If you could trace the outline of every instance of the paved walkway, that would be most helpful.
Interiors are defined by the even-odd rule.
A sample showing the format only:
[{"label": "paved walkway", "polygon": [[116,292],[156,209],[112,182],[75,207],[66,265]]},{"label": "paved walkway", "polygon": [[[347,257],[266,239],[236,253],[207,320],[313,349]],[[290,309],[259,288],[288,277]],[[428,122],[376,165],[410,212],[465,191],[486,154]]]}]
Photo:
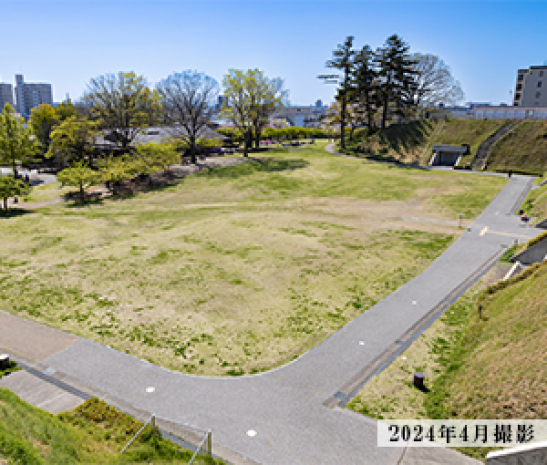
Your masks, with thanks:
[{"label": "paved walkway", "polygon": [[[271,372],[236,378],[209,378],[176,373],[84,338],[70,339],[70,335],[50,329],[50,338],[64,340],[56,353],[27,354],[39,369],[96,393],[114,403],[120,403],[161,416],[212,430],[214,443],[231,449],[257,462],[276,464],[428,464],[461,464],[477,462],[449,449],[411,450],[380,448],[376,447],[376,424],[374,420],[339,407],[364,382],[416,335],[433,318],[439,315],[464,288],[495,262],[505,247],[536,235],[539,231],[523,226],[514,212],[531,186],[533,178],[514,176],[489,206],[452,246],[419,275],[293,362]],[[27,350],[25,341],[13,342],[13,347],[5,346],[3,337],[0,346],[15,353]],[[28,324],[25,320],[17,319],[12,329]],[[52,347],[43,333],[44,347]],[[246,434],[249,430],[257,431],[253,437]]]}]

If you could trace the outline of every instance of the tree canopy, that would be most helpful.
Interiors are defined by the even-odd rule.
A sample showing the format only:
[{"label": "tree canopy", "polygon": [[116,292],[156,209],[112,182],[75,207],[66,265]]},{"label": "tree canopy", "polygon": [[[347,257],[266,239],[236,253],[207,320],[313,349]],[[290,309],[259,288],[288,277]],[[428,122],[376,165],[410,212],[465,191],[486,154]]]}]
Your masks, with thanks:
[{"label": "tree canopy", "polygon": [[455,105],[463,100],[464,94],[459,82],[455,80],[445,62],[436,55],[415,53],[413,57],[416,64],[414,68],[417,72],[414,78],[414,84],[410,89],[412,93],[407,97],[416,106],[423,109],[438,107],[439,104],[450,105]]},{"label": "tree canopy", "polygon": [[87,163],[81,160],[76,162],[71,166],[61,171],[57,176],[57,180],[61,182],[64,185],[78,188],[81,201],[84,201],[85,195],[85,189],[95,184],[100,181],[100,175],[97,171],[90,168]]},{"label": "tree canopy", "polygon": [[181,73],[174,73],[159,83],[156,88],[162,108],[165,122],[170,124],[173,135],[183,138],[187,140],[189,152],[192,158],[192,163],[196,162],[195,148],[201,133],[211,122],[217,111],[217,100],[219,89],[217,81],[208,75],[194,71],[188,70]]},{"label": "tree canopy", "polygon": [[43,154],[44,154],[48,151],[51,140],[50,136],[53,129],[59,122],[59,116],[56,110],[51,106],[47,104],[42,104],[32,109],[29,122],[34,134],[37,138]]},{"label": "tree canopy", "polygon": [[62,168],[77,161],[89,161],[90,157],[93,152],[93,138],[96,132],[97,124],[81,117],[71,116],[56,127],[51,134],[51,142],[50,147],[46,156],[49,158],[53,157],[57,159],[58,166]]},{"label": "tree canopy", "polygon": [[405,42],[398,35],[394,34],[387,39],[384,45],[377,50],[375,58],[378,67],[379,89],[381,100],[382,109],[381,128],[385,128],[388,112],[391,106],[393,113],[402,116],[405,114],[405,110],[413,105],[413,102],[405,98],[409,93],[413,95],[416,85],[416,76],[418,73],[414,67],[416,62],[409,53],[410,46]]},{"label": "tree canopy", "polygon": [[340,127],[340,144],[341,148],[345,148],[345,128],[347,121],[347,107],[352,89],[352,75],[354,68],[354,60],[355,50],[352,49],[354,36],[348,36],[343,44],[338,44],[337,49],[333,51],[333,55],[332,59],[326,62],[326,67],[334,69],[340,70],[341,74],[327,75],[322,75],[318,77],[328,82],[334,82],[338,83],[338,88],[336,94],[336,99],[339,104],[340,111],[338,120]]},{"label": "tree canopy", "polygon": [[107,74],[91,79],[83,99],[83,104],[88,107],[92,118],[97,122],[100,129],[104,130],[107,138],[126,150],[134,139],[141,128],[149,126],[153,116],[159,108],[157,96],[149,87],[145,78],[132,72],[119,72],[115,74]]},{"label": "tree canopy", "polygon": [[255,141],[260,139],[260,133],[267,123],[269,116],[283,106],[287,93],[283,88],[283,81],[278,78],[271,79],[265,76],[263,72],[256,68],[245,71],[236,69],[232,69],[224,76],[223,83],[225,100],[222,109],[222,115],[233,123],[244,134],[244,154],[246,157],[254,135]]},{"label": "tree canopy", "polygon": [[343,44],[339,44],[333,54],[333,58],[326,63],[327,67],[339,70],[338,74],[317,76],[327,82],[339,84],[336,95],[336,104],[331,107],[331,113],[327,118],[329,124],[340,127],[340,146],[344,147],[344,127],[349,124],[352,133],[356,126],[365,125],[374,132],[379,121],[380,128],[385,128],[387,121],[395,116],[408,117],[439,104],[454,104],[463,99],[463,93],[459,84],[452,76],[447,65],[437,56],[429,54],[410,53],[410,46],[398,35],[394,34],[387,39],[383,45],[374,51],[367,44],[360,50],[353,50],[353,36],[348,36]]},{"label": "tree canopy", "polygon": [[29,185],[21,179],[16,179],[11,175],[4,176],[0,175],[0,199],[2,199],[4,208],[6,211],[8,208],[8,200],[10,197],[26,195],[29,193],[30,189]]},{"label": "tree canopy", "polygon": [[24,164],[33,160],[38,151],[38,145],[32,133],[31,127],[26,125],[23,118],[16,116],[13,108],[7,102],[0,116],[0,164],[10,164],[15,174],[18,163]]}]

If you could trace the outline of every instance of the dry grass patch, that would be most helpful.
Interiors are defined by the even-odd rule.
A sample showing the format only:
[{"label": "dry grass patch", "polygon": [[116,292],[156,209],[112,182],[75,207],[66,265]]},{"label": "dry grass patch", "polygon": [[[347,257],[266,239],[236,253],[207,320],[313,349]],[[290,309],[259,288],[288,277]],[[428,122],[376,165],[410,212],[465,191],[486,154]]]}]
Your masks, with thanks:
[{"label": "dry grass patch", "polygon": [[7,311],[74,332],[183,372],[213,375],[253,373],[276,367],[294,358],[415,276],[446,248],[460,231],[453,214],[438,210],[420,190],[456,186],[467,196],[479,189],[483,205],[475,204],[477,214],[502,186],[475,175],[471,184],[461,187],[462,174],[436,173],[391,168],[333,157],[313,148],[281,149],[259,161],[185,178],[179,185],[125,199],[105,200],[103,204],[80,207],[58,204],[28,215],[2,220],[0,260],[0,306]]}]

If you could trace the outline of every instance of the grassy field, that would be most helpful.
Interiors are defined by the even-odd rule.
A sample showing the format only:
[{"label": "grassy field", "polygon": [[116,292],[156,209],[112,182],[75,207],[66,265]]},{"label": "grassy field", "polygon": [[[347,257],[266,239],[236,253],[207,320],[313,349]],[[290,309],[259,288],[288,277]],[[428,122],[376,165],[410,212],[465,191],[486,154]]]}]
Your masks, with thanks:
[{"label": "grassy field", "polygon": [[[121,456],[120,451],[143,424],[118,411],[105,403],[96,399],[90,399],[73,411],[54,416],[28,404],[7,389],[0,389],[0,461],[7,460],[11,463],[24,465],[93,463],[104,464],[128,464],[133,463],[168,464],[187,463],[192,455],[191,451],[183,450],[163,439],[157,430],[147,427],[136,441]],[[218,459],[213,459],[199,455],[193,463],[204,464],[219,464],[224,462]]]},{"label": "grassy field", "polygon": [[[372,156],[396,160],[407,163],[417,163],[427,166],[433,153],[432,148],[433,144],[445,144],[454,145],[469,144],[471,153],[465,159],[471,162],[481,143],[505,124],[506,120],[450,120],[444,123],[441,130],[437,135],[433,136],[435,129],[443,121],[429,120],[421,120],[403,124],[395,124],[378,133],[366,138],[348,143],[348,151],[353,152],[357,155]],[[424,153],[425,146],[429,149]]]},{"label": "grassy field", "polygon": [[335,157],[316,146],[278,149],[255,161],[185,178],[180,184],[124,199],[109,199],[83,208],[63,203],[1,219],[0,237],[0,309],[73,332],[180,371],[211,375],[235,375],[264,371],[290,361],[406,282],[439,255],[459,235],[458,216],[476,217],[504,185],[506,179],[412,169]]},{"label": "grassy field", "polygon": [[518,124],[513,131],[512,131],[495,144],[490,153],[487,161],[489,170],[506,172],[510,170],[514,172],[521,172],[535,174],[541,174],[547,171],[547,122],[543,121],[525,121]]},{"label": "grassy field", "polygon": [[[479,285],[470,290],[438,320],[400,357],[381,374],[369,382],[348,407],[354,410],[378,418],[426,418],[545,419],[547,414],[545,378],[547,380],[547,341],[544,336],[547,326],[546,296],[543,291],[547,284],[547,265],[532,269],[502,284],[484,289],[485,285]],[[417,371],[425,372],[426,384],[430,391],[425,393],[412,387],[412,374]],[[490,448],[464,448],[461,451],[483,459]],[[478,301],[482,306],[482,319],[477,312]]]}]

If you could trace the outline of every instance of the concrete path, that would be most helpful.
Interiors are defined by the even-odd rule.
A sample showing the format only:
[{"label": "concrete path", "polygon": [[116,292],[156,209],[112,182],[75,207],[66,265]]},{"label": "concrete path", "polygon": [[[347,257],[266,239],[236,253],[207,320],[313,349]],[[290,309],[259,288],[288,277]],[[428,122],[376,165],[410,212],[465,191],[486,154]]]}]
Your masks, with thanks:
[{"label": "concrete path", "polygon": [[[114,403],[118,402],[171,419],[213,430],[213,441],[257,462],[276,464],[416,464],[420,463],[461,464],[477,462],[449,449],[421,450],[378,448],[376,444],[376,424],[374,420],[340,408],[362,384],[449,305],[465,287],[493,265],[505,247],[536,235],[538,231],[524,226],[513,213],[531,186],[533,178],[514,176],[496,198],[463,235],[425,271],[290,364],[266,373],[236,378],[207,378],[176,373],[86,339],[67,341],[67,346],[40,359],[42,369],[59,374],[93,390]],[[51,329],[51,338],[57,338],[59,332]]]},{"label": "concrete path", "polygon": [[26,371],[22,370],[3,377],[0,381],[0,387],[9,389],[17,394],[23,400],[50,413],[55,414],[73,409],[84,402],[84,398],[77,396],[54,384],[40,378]]}]

